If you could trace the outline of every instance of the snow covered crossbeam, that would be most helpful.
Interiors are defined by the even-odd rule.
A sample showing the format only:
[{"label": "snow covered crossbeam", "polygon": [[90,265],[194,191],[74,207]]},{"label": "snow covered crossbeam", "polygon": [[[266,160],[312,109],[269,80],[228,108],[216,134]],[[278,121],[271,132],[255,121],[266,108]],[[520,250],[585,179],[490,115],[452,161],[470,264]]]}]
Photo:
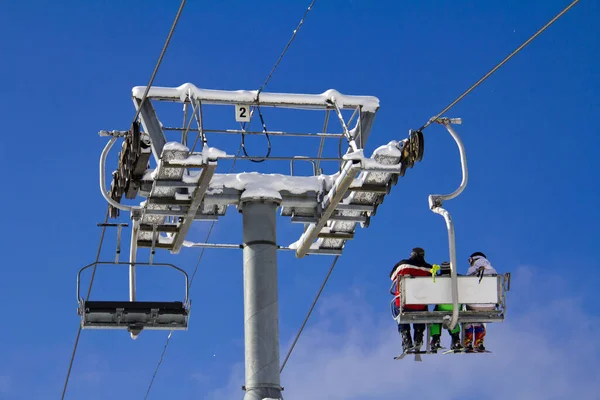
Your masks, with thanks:
[{"label": "snow covered crossbeam", "polygon": [[[152,86],[148,93],[148,99],[183,102],[190,97],[205,104],[242,104],[307,109],[332,109],[334,99],[340,109],[361,107],[363,112],[375,113],[379,107],[379,98],[371,96],[344,95],[334,89],[330,89],[320,94],[294,94],[261,92],[258,97],[258,91],[238,90],[234,91],[202,89],[190,83],[186,83],[176,88]],[[137,86],[132,89],[132,96],[140,101],[147,86]]]},{"label": "snow covered crossbeam", "polygon": [[[318,137],[331,139],[346,138],[349,147],[355,150],[365,147],[379,106],[379,98],[371,96],[341,94],[338,90],[331,89],[319,94],[275,93],[241,90],[215,90],[199,88],[189,82],[177,87],[158,87],[154,86],[149,89],[146,101],[141,102],[147,86],[140,86],[132,88],[132,100],[139,113],[141,124],[151,140],[152,152],[157,162],[163,146],[167,141],[165,134],[172,131],[183,132],[183,136],[187,136],[188,132],[198,132],[205,144],[208,135],[212,137],[216,134],[243,135],[267,134],[277,138],[304,137]],[[264,108],[279,108],[323,111],[325,119],[324,125],[326,130],[330,118],[339,119],[342,133],[281,131],[268,129],[269,123],[264,122],[262,113],[258,113],[264,130],[254,131],[245,127],[250,124],[257,106]],[[190,122],[178,127],[159,119],[155,107],[156,102],[183,103],[183,116],[185,120],[191,117]],[[205,116],[215,106],[232,107],[235,124],[243,124],[242,129],[233,129],[228,124],[233,121],[222,120],[214,126],[207,126]],[[352,116],[346,121],[342,114],[343,110],[352,110]],[[273,159],[275,155],[270,153],[271,146],[266,157]],[[192,119],[197,126],[191,126]],[[243,148],[245,156],[249,156]],[[188,139],[182,139],[183,144]],[[352,121],[355,125],[349,126]]]}]

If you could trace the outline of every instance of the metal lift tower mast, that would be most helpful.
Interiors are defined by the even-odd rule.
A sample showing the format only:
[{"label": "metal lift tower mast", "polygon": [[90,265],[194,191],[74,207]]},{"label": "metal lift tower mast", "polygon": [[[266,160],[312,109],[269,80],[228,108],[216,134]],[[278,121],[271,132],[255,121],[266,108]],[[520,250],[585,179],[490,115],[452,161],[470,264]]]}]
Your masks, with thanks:
[{"label": "metal lift tower mast", "polygon": [[[186,247],[243,248],[245,360],[245,399],[281,399],[279,346],[277,250],[292,250],[299,259],[309,254],[340,255],[347,240],[352,239],[357,225],[367,227],[378,206],[400,176],[422,158],[423,140],[421,133],[411,133],[406,140],[391,142],[376,149],[370,158],[362,154],[380,103],[377,98],[369,96],[348,96],[331,89],[318,95],[261,93],[259,104],[256,91],[225,91],[200,89],[190,83],[176,88],[152,87],[140,111],[141,128],[136,124],[128,131],[100,131],[101,135],[111,137],[101,156],[100,174],[102,194],[111,205],[111,217],[117,218],[120,210],[130,212],[133,220],[130,261],[130,301],[135,302],[135,269],[137,248],[166,249],[176,255],[181,249],[193,221],[215,220],[224,215],[229,206],[236,206],[242,215],[243,244],[184,243]],[[232,158],[248,159],[250,156],[232,156],[225,151],[208,146],[208,134],[247,135],[266,133],[272,136],[319,137],[322,151],[324,139],[346,140],[346,153],[337,158],[327,160],[340,163],[337,173],[325,176],[317,166],[325,158],[304,155],[270,156],[263,160],[291,162],[290,175],[251,173],[229,174],[216,172],[219,161]],[[237,122],[250,122],[251,110],[258,106],[322,111],[325,115],[325,127],[332,114],[340,123],[342,133],[289,133],[278,131],[253,131],[225,129],[205,129],[202,109],[207,105],[231,106]],[[185,116],[191,119],[181,127],[165,127],[159,120],[153,104],[157,101],[183,103]],[[277,245],[276,214],[278,209],[294,223],[304,224],[304,231],[296,242],[287,246]],[[150,307],[149,316],[136,324],[115,317],[106,319],[105,328],[128,329],[134,337],[144,329],[168,329],[168,325],[150,324],[161,311]],[[124,140],[110,190],[105,189],[105,163],[107,154],[119,136]],[[314,167],[313,176],[294,176],[294,161],[311,161]],[[186,141],[189,131],[199,134],[201,151],[190,151]],[[139,110],[144,87],[134,87],[133,104]],[[144,196],[146,200],[134,206],[121,204],[123,194],[129,199]],[[168,141],[164,131],[181,132],[181,140]],[[342,111],[350,109],[354,112],[347,122]],[[157,165],[150,169],[151,156]],[[190,129],[193,117],[196,128]],[[97,324],[83,327],[100,328]]]}]

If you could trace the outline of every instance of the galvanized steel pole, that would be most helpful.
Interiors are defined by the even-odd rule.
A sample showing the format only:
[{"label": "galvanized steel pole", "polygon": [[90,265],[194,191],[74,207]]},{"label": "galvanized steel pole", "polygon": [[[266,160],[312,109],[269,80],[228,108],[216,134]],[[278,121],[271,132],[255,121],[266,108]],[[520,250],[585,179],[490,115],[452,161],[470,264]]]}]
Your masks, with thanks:
[{"label": "galvanized steel pole", "polygon": [[279,341],[278,304],[278,283],[276,229],[276,210],[281,200],[276,198],[270,199],[262,197],[242,199],[240,209],[243,215],[243,235],[244,247],[243,251],[244,295],[245,370],[245,400],[281,399]]}]

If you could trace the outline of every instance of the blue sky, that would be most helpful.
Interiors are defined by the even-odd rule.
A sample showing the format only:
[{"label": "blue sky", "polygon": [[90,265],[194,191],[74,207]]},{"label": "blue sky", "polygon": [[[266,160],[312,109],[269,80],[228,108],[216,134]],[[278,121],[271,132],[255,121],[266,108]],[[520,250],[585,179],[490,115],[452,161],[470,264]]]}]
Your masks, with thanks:
[{"label": "blue sky", "polygon": [[[472,251],[484,251],[498,271],[514,273],[507,322],[489,327],[487,343],[493,354],[481,357],[441,356],[427,358],[423,364],[392,360],[401,344],[389,312],[389,269],[417,245],[425,248],[430,263],[448,259],[444,220],[428,210],[427,195],[452,191],[460,181],[459,153],[447,132],[439,125],[427,128],[425,158],[398,181],[367,229],[361,229],[347,247],[308,326],[282,376],[285,398],[388,399],[422,390],[422,398],[500,398],[557,399],[569,396],[592,400],[600,390],[597,371],[599,315],[594,302],[595,272],[600,266],[595,249],[600,213],[596,205],[600,172],[594,157],[600,142],[597,125],[600,103],[598,3],[582,1],[446,115],[464,119],[457,129],[465,143],[470,174],[468,187],[460,197],[445,204],[456,224],[459,269],[466,271],[466,259]],[[101,129],[127,129],[135,112],[130,97],[132,86],[146,85],[180,2],[139,1],[117,2],[23,2],[4,2],[0,16],[0,67],[3,143],[0,147],[0,165],[6,173],[0,205],[5,211],[1,241],[4,261],[0,292],[5,300],[0,359],[0,399],[46,399],[60,396],[77,327],[75,284],[77,269],[94,260],[106,204],[98,189],[98,159],[106,140],[96,134]],[[381,103],[366,150],[406,137],[408,130],[418,128],[567,5],[566,1],[367,2],[342,1],[318,2],[265,91],[319,94],[332,87],[344,93],[378,96]],[[257,89],[263,82],[309,2],[189,1],[154,84],[175,87],[187,82],[209,89]],[[243,320],[241,252],[236,250],[206,250],[191,292],[194,305],[188,333],[175,332],[149,398],[241,398],[243,381]],[[145,331],[135,343],[122,331],[83,331],[66,399],[143,398],[168,333]],[[332,260],[328,257],[296,258],[283,251],[279,254],[281,355],[286,352]],[[181,296],[179,281],[159,271],[149,271],[137,284],[144,298]],[[127,296],[126,269],[117,274],[100,271],[91,298]],[[213,231],[211,242],[239,243],[241,236],[241,217],[233,207]],[[268,110],[267,126],[283,130],[321,128],[298,114]],[[200,250],[186,249],[180,254],[158,253],[156,261],[172,262],[192,272]],[[283,245],[297,240],[301,228],[280,217],[277,237]],[[188,239],[203,241],[209,224],[195,223]],[[114,232],[108,232],[102,259],[113,258]],[[287,173],[289,165],[273,162],[260,171]],[[273,142],[273,154],[289,155],[288,142]],[[233,125],[230,114],[216,112],[211,121]],[[239,138],[227,137],[224,150],[236,152]],[[252,171],[258,165],[238,162],[235,172]],[[261,153],[263,138],[254,138],[247,146]],[[115,168],[116,150],[109,160],[109,168]]]}]

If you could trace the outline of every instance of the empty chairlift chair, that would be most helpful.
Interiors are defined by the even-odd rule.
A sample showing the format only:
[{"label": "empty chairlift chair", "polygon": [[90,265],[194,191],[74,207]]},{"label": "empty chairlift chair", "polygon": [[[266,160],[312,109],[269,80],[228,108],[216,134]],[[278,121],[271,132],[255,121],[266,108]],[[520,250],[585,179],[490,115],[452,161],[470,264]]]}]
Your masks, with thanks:
[{"label": "empty chairlift chair", "polygon": [[99,262],[90,264],[79,270],[77,279],[78,313],[81,317],[81,323],[82,329],[127,329],[131,334],[132,338],[136,339],[140,332],[145,329],[150,330],[187,330],[190,310],[190,302],[188,298],[188,276],[185,271],[171,264],[158,264],[136,263],[135,266],[160,266],[169,267],[178,271],[185,276],[185,296],[184,301],[174,301],[168,302],[160,301],[107,301],[85,300],[80,294],[80,287],[81,273],[85,270],[94,266],[103,264],[114,265],[131,265],[126,262],[115,263]]}]

